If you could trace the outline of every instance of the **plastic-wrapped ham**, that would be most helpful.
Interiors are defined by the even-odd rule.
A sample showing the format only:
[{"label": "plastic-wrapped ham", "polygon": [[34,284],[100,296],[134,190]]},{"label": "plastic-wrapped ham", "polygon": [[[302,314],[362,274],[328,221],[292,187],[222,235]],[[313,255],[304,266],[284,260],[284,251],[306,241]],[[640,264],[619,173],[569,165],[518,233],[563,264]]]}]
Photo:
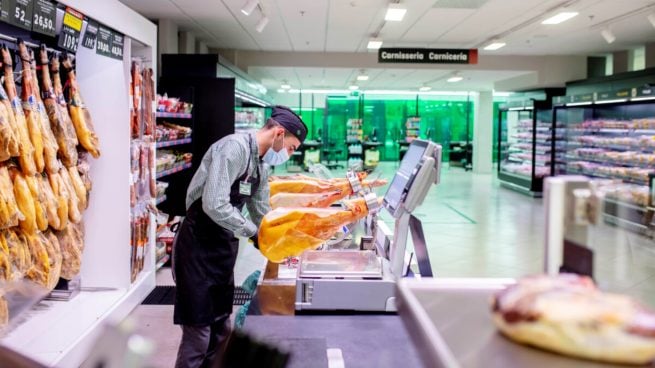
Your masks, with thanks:
[{"label": "plastic-wrapped ham", "polygon": [[291,256],[296,256],[309,249],[314,249],[337,233],[343,226],[363,218],[370,212],[365,199],[359,198],[346,202],[347,210],[316,208],[279,208],[270,212],[264,217],[260,226],[258,238],[259,248],[263,255],[271,261],[278,263]]}]

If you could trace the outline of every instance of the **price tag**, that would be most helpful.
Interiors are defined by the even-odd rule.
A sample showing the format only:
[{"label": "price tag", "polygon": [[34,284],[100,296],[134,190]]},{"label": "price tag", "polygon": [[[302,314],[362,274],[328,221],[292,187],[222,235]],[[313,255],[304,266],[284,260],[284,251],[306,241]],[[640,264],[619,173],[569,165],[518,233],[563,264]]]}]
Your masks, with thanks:
[{"label": "price tag", "polygon": [[80,13],[70,8],[67,8],[63,18],[63,23],[61,32],[59,35],[58,46],[71,52],[76,53],[79,44],[82,25],[83,15]]},{"label": "price tag", "polygon": [[111,57],[119,60],[123,60],[124,41],[124,37],[123,35],[113,31],[112,36],[112,43],[110,51],[111,51]]},{"label": "price tag", "polygon": [[112,57],[111,50],[113,39],[113,33],[111,30],[100,25],[98,28],[97,38],[96,45],[96,53],[103,56]]},{"label": "price tag", "polygon": [[54,3],[49,0],[35,0],[33,10],[33,18],[32,31],[51,36],[55,36],[56,34],[55,24],[56,18],[56,7]]},{"label": "price tag", "polygon": [[27,30],[32,30],[33,0],[2,0],[0,15],[0,20]]},{"label": "price tag", "polygon": [[98,30],[98,23],[90,19],[89,18],[83,39],[82,44],[85,47],[91,49],[96,49],[96,42]]}]

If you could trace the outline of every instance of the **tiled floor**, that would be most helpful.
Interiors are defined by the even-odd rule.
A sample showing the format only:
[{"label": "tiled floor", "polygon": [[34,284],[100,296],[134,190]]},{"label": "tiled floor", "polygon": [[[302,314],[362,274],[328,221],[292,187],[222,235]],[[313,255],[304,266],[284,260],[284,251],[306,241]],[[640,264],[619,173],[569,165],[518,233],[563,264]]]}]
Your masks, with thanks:
[{"label": "tiled floor", "polygon": [[[422,220],[434,273],[438,277],[516,277],[541,271],[543,263],[543,243],[544,221],[542,200],[528,197],[500,187],[492,175],[478,175],[454,168],[443,172],[441,184],[431,189],[425,201],[415,214]],[[630,294],[655,307],[655,245],[652,240],[646,240],[613,227],[602,225],[593,228],[589,236],[596,252],[596,278],[602,288]],[[151,362],[153,367],[172,367],[179,339],[179,329],[172,325],[172,306],[140,306],[131,314],[139,326],[139,332],[155,341],[160,348]],[[263,266],[265,262],[262,256],[250,246],[243,243],[237,263],[235,278],[238,284],[252,271]],[[387,163],[378,168],[383,177],[390,179],[398,166],[394,164]],[[169,269],[158,274],[158,283],[171,284]],[[381,217],[392,225],[387,215]]]}]

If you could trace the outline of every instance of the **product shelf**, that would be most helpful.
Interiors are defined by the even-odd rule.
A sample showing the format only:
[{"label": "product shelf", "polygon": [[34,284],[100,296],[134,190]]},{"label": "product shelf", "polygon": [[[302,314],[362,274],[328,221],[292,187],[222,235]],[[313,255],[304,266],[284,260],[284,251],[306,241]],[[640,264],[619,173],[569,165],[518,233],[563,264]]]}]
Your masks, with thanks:
[{"label": "product shelf", "polygon": [[156,117],[159,118],[166,118],[187,119],[192,119],[192,114],[188,113],[178,113],[160,112],[156,112]]},{"label": "product shelf", "polygon": [[159,172],[157,172],[156,177],[158,179],[187,169],[191,168],[192,164],[190,163],[182,163],[184,164],[179,164],[172,168]]},{"label": "product shelf", "polygon": [[182,139],[172,140],[168,141],[164,141],[156,142],[156,148],[162,148],[191,143],[191,138],[184,138]]}]

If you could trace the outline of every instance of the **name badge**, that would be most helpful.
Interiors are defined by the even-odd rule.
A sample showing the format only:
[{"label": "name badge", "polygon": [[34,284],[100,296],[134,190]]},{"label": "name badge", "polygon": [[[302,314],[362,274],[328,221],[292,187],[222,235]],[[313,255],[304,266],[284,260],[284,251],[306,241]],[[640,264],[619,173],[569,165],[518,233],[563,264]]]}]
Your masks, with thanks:
[{"label": "name badge", "polygon": [[239,192],[241,195],[250,196],[251,196],[251,183],[245,181],[241,181],[239,185]]}]

